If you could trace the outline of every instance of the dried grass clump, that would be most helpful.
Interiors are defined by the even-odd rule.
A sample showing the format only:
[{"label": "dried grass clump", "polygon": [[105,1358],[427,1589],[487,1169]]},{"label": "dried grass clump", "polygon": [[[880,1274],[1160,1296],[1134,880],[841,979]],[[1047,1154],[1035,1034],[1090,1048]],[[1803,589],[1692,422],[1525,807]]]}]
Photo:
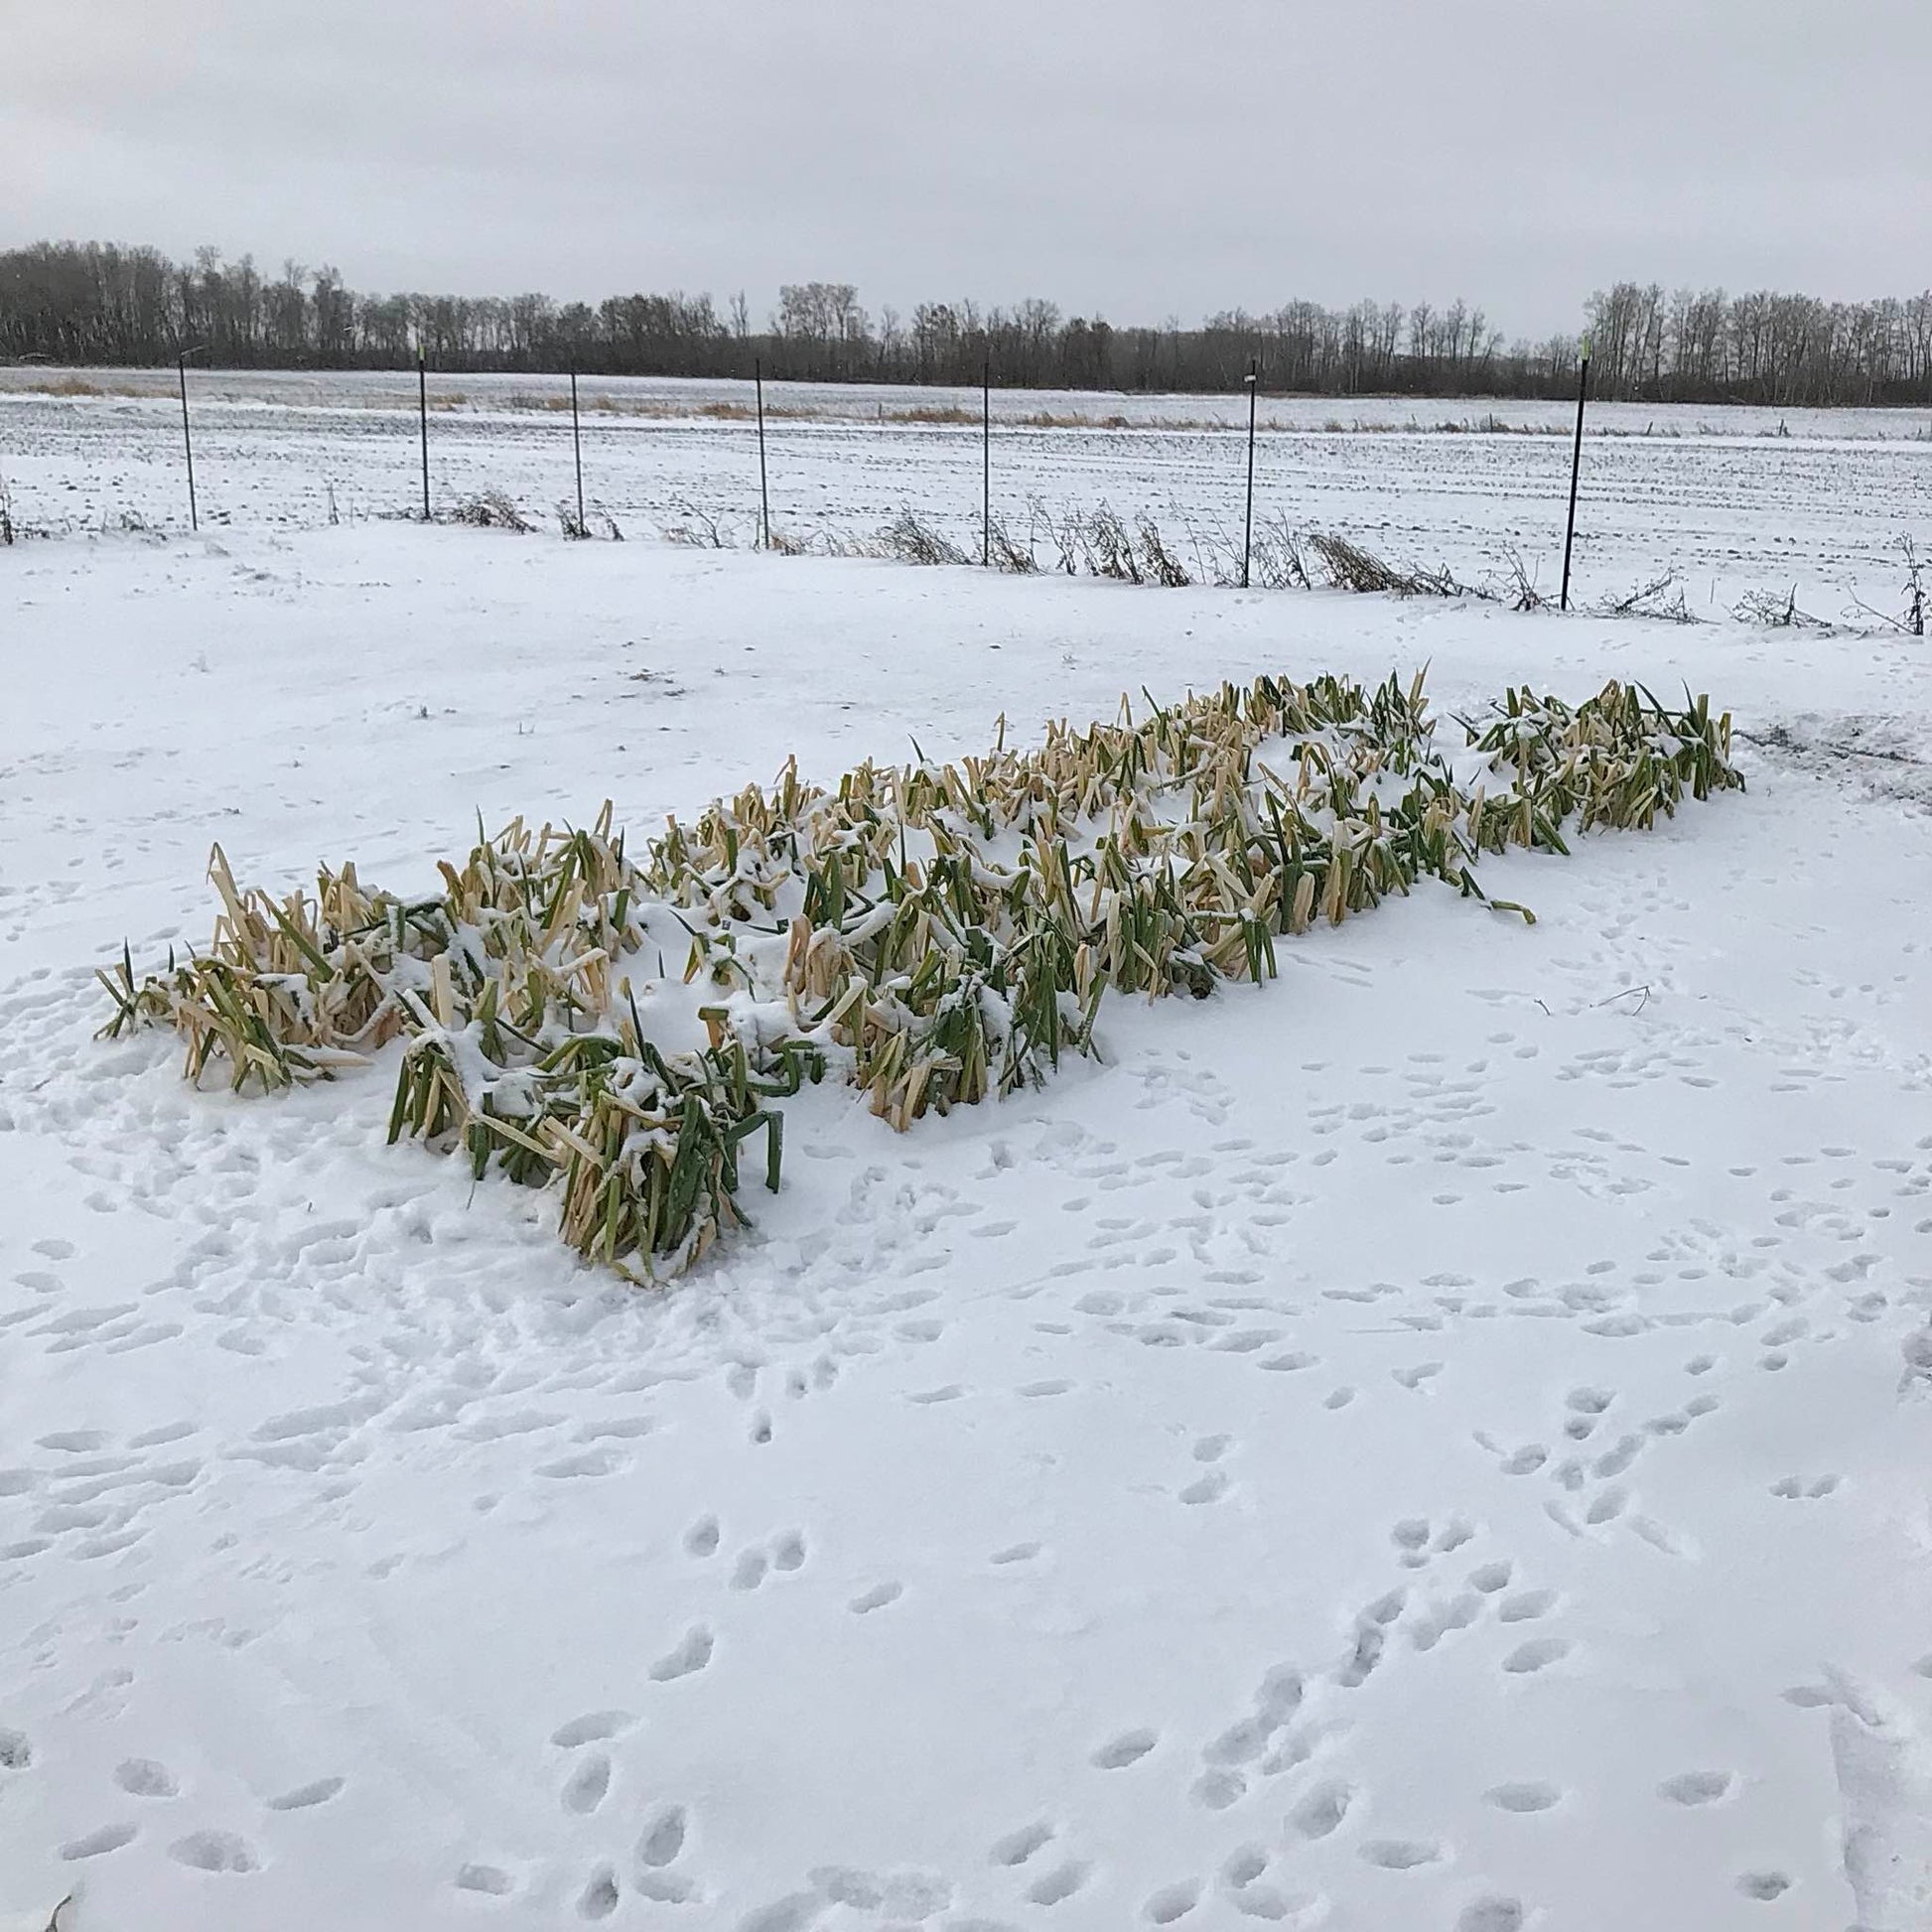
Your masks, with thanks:
[{"label": "dried grass clump", "polygon": [[524,516],[507,494],[499,488],[491,488],[465,499],[447,514],[447,520],[456,524],[481,528],[493,528],[528,534],[536,528]]},{"label": "dried grass clump", "polygon": [[1310,532],[1306,540],[1333,587],[1355,593],[1391,593],[1401,596],[1425,595],[1451,598],[1482,593],[1457,581],[1448,569],[1403,568],[1389,564],[1380,557],[1334,532]]},{"label": "dried grass clump", "polygon": [[879,531],[875,540],[875,555],[921,565],[960,565],[970,561],[963,549],[907,506],[894,520]]},{"label": "dried grass clump", "polygon": [[1094,1052],[1096,1016],[1106,993],[1209,996],[1220,981],[1272,978],[1278,938],[1348,917],[1431,878],[1482,902],[1477,860],[1512,845],[1562,853],[1567,827],[1647,826],[1682,800],[1742,784],[1729,759],[1729,724],[1699,698],[1677,713],[1617,683],[1578,707],[1518,690],[1463,727],[1481,773],[1465,790],[1428,713],[1420,679],[1373,690],[1324,676],[1305,686],[1269,677],[1085,730],[1050,725],[1040,748],[940,764],[861,765],[830,791],[802,782],[794,767],[663,832],[636,863],[605,810],[587,831],[513,824],[442,871],[442,890],[414,899],[364,889],[350,866],[282,900],[238,890],[217,848],[210,873],[224,907],[208,949],[138,980],[129,955],[101,979],[115,1003],[105,1033],[163,1024],[183,1035],[191,1079],[220,1070],[237,1092],[325,1079],[404,1038],[389,1133],[467,1154],[476,1172],[558,1188],[562,1234],[579,1253],[642,1282],[677,1273],[738,1219],[742,1144],[762,1132],[767,1186],[779,1183],[782,1100],[836,1067],[894,1127],[1042,1080],[1063,1054]]},{"label": "dried grass clump", "polygon": [[1634,586],[1622,594],[1608,594],[1588,608],[1590,615],[1607,618],[1637,618],[1658,619],[1685,624],[1695,624],[1700,621],[1690,609],[1675,573],[1666,573]]},{"label": "dried grass clump", "polygon": [[1731,616],[1736,621],[1770,627],[1795,628],[1825,627],[1823,621],[1802,610],[1796,603],[1797,589],[1794,584],[1789,593],[1783,595],[1758,588],[1746,593],[1731,610]]}]

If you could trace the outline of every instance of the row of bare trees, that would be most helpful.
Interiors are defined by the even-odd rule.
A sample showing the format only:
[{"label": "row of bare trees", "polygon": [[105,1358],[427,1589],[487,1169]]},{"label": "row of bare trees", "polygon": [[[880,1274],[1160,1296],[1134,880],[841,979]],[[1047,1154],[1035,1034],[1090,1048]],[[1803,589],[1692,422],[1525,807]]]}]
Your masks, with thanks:
[{"label": "row of bare trees", "polygon": [[1674,290],[1625,282],[1591,296],[1587,311],[1595,369],[1607,394],[1696,401],[1724,394],[1788,405],[1932,402],[1932,293],[1849,305],[1766,291],[1730,296],[1721,290]]},{"label": "row of bare trees", "polygon": [[[1257,357],[1269,389],[1322,394],[1560,395],[1573,389],[1580,338],[1507,341],[1479,307],[1360,303],[1341,311],[1299,300],[1263,316],[1227,310],[1196,326],[1117,327],[1033,298],[1006,309],[962,301],[868,313],[851,283],[787,284],[763,327],[755,327],[746,297],[643,293],[565,304],[535,293],[506,298],[357,294],[332,266],[309,270],[291,260],[273,275],[206,248],[184,263],[150,248],[48,242],[0,253],[0,359],[130,365],[162,363],[194,344],[218,367],[402,368],[423,354],[439,369],[720,375],[748,373],[755,357],[776,378],[975,383],[987,367],[1000,385],[1133,391],[1232,389]],[[1598,394],[1621,398],[1808,404],[1932,404],[1932,294],[1852,304],[1764,292],[1739,295],[1619,282],[1586,304]]]}]

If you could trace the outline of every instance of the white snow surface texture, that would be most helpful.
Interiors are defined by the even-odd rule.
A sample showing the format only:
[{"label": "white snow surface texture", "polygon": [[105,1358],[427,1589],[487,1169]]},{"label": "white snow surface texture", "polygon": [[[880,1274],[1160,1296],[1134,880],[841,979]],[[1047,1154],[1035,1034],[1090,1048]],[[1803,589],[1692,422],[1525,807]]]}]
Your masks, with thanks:
[{"label": "white snow surface texture", "polygon": [[[1197,592],[368,524],[166,543],[66,539],[0,554],[0,1923],[87,1932],[406,1932],[582,1924],[719,1932],[1329,1927],[1345,1932],[1704,1932],[1932,1925],[1932,827],[1922,766],[1932,672],[1924,643],[1516,616],[1492,607]],[[1117,704],[1261,673],[1407,674],[1427,661],[1442,711],[1527,680],[1576,700],[1612,675],[1707,691],[1737,715],[1750,789],[1559,857],[1484,860],[1485,886],[1535,907],[1533,929],[1434,889],[1282,946],[1275,984],[1102,1012],[1103,1060],[898,1137],[829,1085],[789,1107],[785,1185],[692,1277],[654,1296],[573,1263],[540,1196],[383,1138],[394,1063],[271,1101],[187,1089],[172,1039],[99,1043],[94,965],[206,937],[211,840],[247,882],[286,890],[324,858],[404,890],[513,812],[587,820],[608,793],[635,837],[796,755],[822,780],[865,757],[951,756]]]}]

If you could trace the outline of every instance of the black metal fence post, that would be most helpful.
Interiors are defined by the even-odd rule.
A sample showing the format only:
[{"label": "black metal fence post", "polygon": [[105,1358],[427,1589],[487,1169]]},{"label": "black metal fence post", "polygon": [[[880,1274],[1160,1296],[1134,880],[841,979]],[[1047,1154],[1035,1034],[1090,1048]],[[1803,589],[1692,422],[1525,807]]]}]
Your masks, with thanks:
[{"label": "black metal fence post", "polygon": [[431,513],[427,424],[426,351],[419,349],[419,415],[421,462],[422,515],[426,524],[431,520]]},{"label": "black metal fence post", "polygon": [[570,373],[571,403],[579,535],[588,534],[585,516],[577,371],[574,366]]},{"label": "black metal fence post", "polygon": [[1243,559],[1241,581],[1243,590],[1250,587],[1256,422],[1258,394],[1258,358],[1251,357],[1251,368],[1246,378],[1250,404],[1248,431],[1246,494]]},{"label": "black metal fence post", "polygon": [[187,350],[183,350],[178,355],[178,372],[187,469],[188,487],[190,502],[192,531],[199,532],[199,516],[192,444],[192,436],[186,379],[186,362]]},{"label": "black metal fence post", "polygon": [[990,512],[990,443],[991,427],[990,404],[990,355],[983,366],[983,494],[982,513],[983,535],[983,566],[990,567],[991,557]]},{"label": "black metal fence post", "polygon": [[1591,345],[1587,336],[1583,341],[1573,456],[1573,461],[1560,606],[1561,611],[1568,612],[1574,538],[1580,475],[1581,455]]},{"label": "black metal fence post", "polygon": [[755,357],[755,376],[760,488],[762,547],[770,549],[770,530],[761,372],[761,359]]}]

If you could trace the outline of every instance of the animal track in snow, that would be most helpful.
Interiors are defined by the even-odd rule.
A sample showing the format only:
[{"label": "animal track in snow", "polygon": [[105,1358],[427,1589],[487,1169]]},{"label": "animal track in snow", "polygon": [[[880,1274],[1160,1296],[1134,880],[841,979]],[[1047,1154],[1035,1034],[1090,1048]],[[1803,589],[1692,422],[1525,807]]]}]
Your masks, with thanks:
[{"label": "animal track in snow", "polygon": [[1515,1675],[1534,1674],[1566,1656],[1573,1647],[1569,1640],[1558,1638],[1537,1638],[1520,1645],[1503,1660],[1502,1669],[1507,1673]]},{"label": "animal track in snow", "polygon": [[684,1849],[688,1827],[687,1814],[682,1806],[671,1804],[660,1808],[646,1825],[638,1847],[638,1860],[647,1866],[660,1867],[673,1863]]},{"label": "animal track in snow", "polygon": [[79,1862],[116,1851],[131,1843],[137,1835],[137,1828],[131,1824],[115,1822],[61,1846],[58,1856],[64,1862]]},{"label": "animal track in snow", "polygon": [[1516,1592],[1504,1599],[1498,1610],[1499,1620],[1511,1623],[1538,1619],[1549,1612],[1558,1601],[1558,1592],[1553,1589],[1541,1588]]},{"label": "animal track in snow", "polygon": [[1354,1794],[1351,1787],[1339,1780],[1328,1780],[1314,1786],[1293,1807],[1288,1816],[1288,1826],[1304,1840],[1317,1841],[1328,1837],[1342,1824],[1353,1801]]},{"label": "animal track in snow", "polygon": [[1658,1788],[1660,1797],[1680,1806],[1690,1807],[1706,1805],[1721,1800],[1729,1793],[1735,1781],[1733,1773],[1704,1770],[1684,1772],[1665,1780]]},{"label": "animal track in snow", "polygon": [[1562,1793],[1559,1787],[1548,1783],[1531,1781],[1507,1783],[1493,1787],[1484,1794],[1486,1801],[1497,1808],[1514,1813],[1539,1813],[1553,1808],[1561,1801]]},{"label": "animal track in snow", "polygon": [[587,1920],[598,1921],[611,1916],[621,1900],[615,1869],[607,1863],[595,1868],[579,1897],[577,1907],[579,1916]]},{"label": "animal track in snow", "polygon": [[1197,1880],[1187,1879],[1165,1886],[1150,1896],[1144,1907],[1144,1915],[1151,1924],[1170,1925],[1187,1915],[1198,1901],[1201,1887]]},{"label": "animal track in snow", "polygon": [[1440,1861],[1443,1855],[1440,1847],[1430,1842],[1399,1840],[1374,1840],[1359,1847],[1359,1855],[1365,1863],[1390,1870],[1407,1870]]},{"label": "animal track in snow", "polygon": [[745,1591],[757,1588],[763,1580],[768,1567],[767,1558],[761,1550],[750,1549],[741,1554],[734,1569],[729,1586],[735,1590]]},{"label": "animal track in snow", "polygon": [[874,1586],[850,1600],[848,1607],[855,1614],[869,1614],[897,1600],[903,1594],[903,1586],[896,1581],[886,1581]]},{"label": "animal track in snow", "polygon": [[612,1774],[612,1762],[607,1754],[598,1752],[585,1759],[571,1774],[563,1788],[561,1801],[567,1811],[581,1815],[592,1813],[602,1804],[608,1792]]},{"label": "animal track in snow", "polygon": [[495,1896],[507,1895],[514,1887],[514,1880],[510,1873],[498,1867],[484,1863],[469,1863],[459,1867],[453,1881],[456,1888]]},{"label": "animal track in snow", "polygon": [[1139,1761],[1150,1753],[1159,1741],[1159,1732],[1147,1727],[1138,1727],[1123,1732],[1099,1746],[1091,1755],[1090,1762],[1097,1768],[1108,1770],[1122,1769]]},{"label": "animal track in snow", "polygon": [[1833,1494],[1839,1486],[1841,1478],[1836,1473],[1830,1473],[1808,1481],[1800,1476],[1787,1476],[1769,1486],[1773,1495],[1786,1499],[1819,1499]]},{"label": "animal track in snow", "polygon": [[652,1680],[661,1683],[670,1682],[706,1669],[711,1660],[715,1646],[715,1638],[707,1627],[700,1625],[693,1627],[675,1648],[650,1666],[649,1674]]},{"label": "animal track in snow", "polygon": [[179,1783],[165,1766],[152,1759],[135,1758],[122,1761],[114,1771],[114,1781],[123,1790],[132,1795],[151,1798],[171,1798],[179,1794]]},{"label": "animal track in snow", "polygon": [[1090,1873],[1091,1867],[1085,1861],[1073,1860],[1065,1862],[1042,1874],[1028,1887],[1027,1896],[1035,1904],[1049,1906],[1062,1902],[1081,1887]]},{"label": "animal track in snow", "polygon": [[1210,1468],[1178,1492],[1180,1500],[1185,1504],[1198,1505],[1217,1501],[1229,1488],[1230,1480],[1225,1471],[1218,1468]]},{"label": "animal track in snow", "polygon": [[194,1833],[168,1847],[169,1856],[179,1863],[207,1872],[248,1873],[259,1869],[259,1859],[247,1842],[233,1833],[215,1830]]},{"label": "animal track in snow", "polygon": [[587,1743],[605,1740],[618,1734],[635,1722],[629,1713],[619,1710],[606,1710],[583,1715],[560,1725],[551,1735],[551,1743],[564,1749],[574,1749]]},{"label": "animal track in snow", "polygon": [[16,1729],[0,1727],[0,1769],[23,1770],[31,1764],[33,1755],[30,1741],[25,1733]]},{"label": "animal track in snow", "polygon": [[345,1787],[346,1779],[339,1775],[323,1778],[267,1800],[267,1809],[279,1811],[290,1811],[308,1809],[331,1801]]},{"label": "animal track in snow", "polygon": [[1767,1902],[1775,1900],[1789,1890],[1792,1882],[1786,1874],[1778,1871],[1764,1871],[1741,1874],[1736,1881],[1736,1889],[1748,1897]]},{"label": "animal track in snow", "polygon": [[711,1557],[719,1547],[721,1533],[718,1518],[708,1515],[695,1522],[686,1532],[683,1541],[683,1546],[687,1554],[702,1559]]},{"label": "animal track in snow", "polygon": [[1015,1867],[1025,1864],[1054,1838],[1054,1828],[1043,1822],[1035,1822],[1019,1829],[995,1842],[989,1853],[989,1862],[997,1865]]},{"label": "animal track in snow", "polygon": [[1462,1910],[1455,1922],[1455,1932],[1520,1932],[1525,1922],[1525,1911],[1518,1899],[1500,1895],[1486,1895],[1473,1901]]}]

